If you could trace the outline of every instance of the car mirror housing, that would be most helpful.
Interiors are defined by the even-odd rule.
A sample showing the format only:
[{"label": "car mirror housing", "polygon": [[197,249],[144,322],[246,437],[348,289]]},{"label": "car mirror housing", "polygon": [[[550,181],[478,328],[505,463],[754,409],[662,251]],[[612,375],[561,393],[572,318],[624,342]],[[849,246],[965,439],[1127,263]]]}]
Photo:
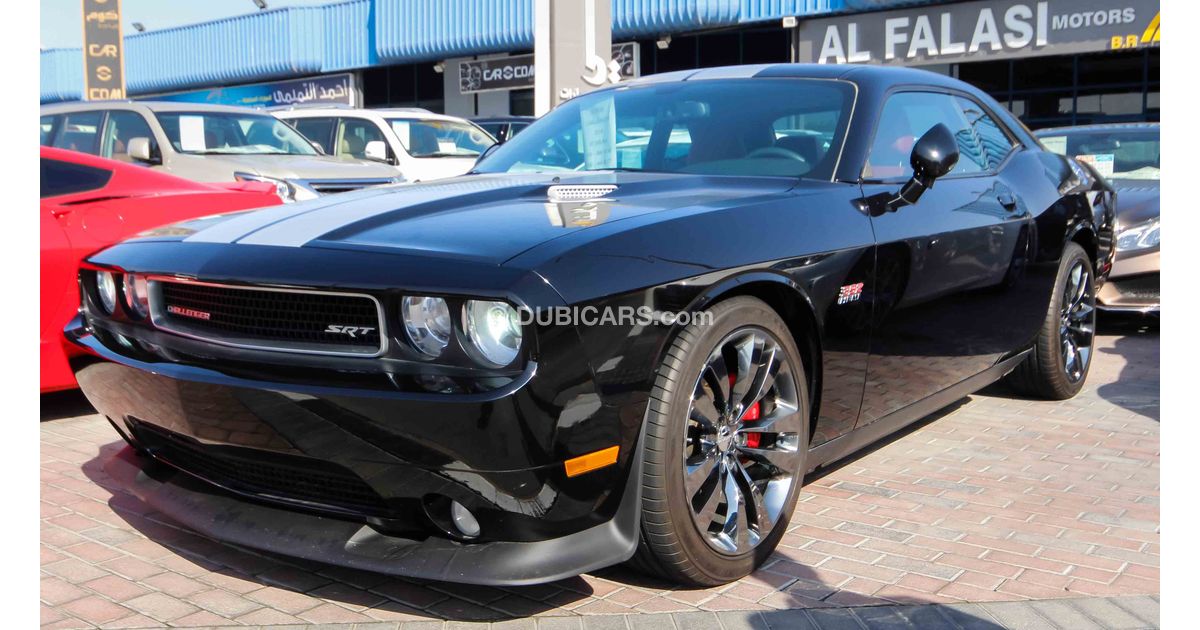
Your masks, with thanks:
[{"label": "car mirror housing", "polygon": [[912,178],[903,186],[896,200],[896,205],[908,205],[915,204],[925,190],[932,187],[935,180],[949,173],[957,163],[960,155],[954,133],[943,124],[940,123],[929,129],[914,145],[910,157],[910,163],[913,170]]},{"label": "car mirror housing", "polygon": [[127,146],[127,154],[134,160],[141,162],[156,164],[160,162],[153,153],[150,141],[147,137],[134,137],[129,140]]},{"label": "car mirror housing", "polygon": [[383,162],[388,162],[387,144],[383,141],[376,140],[367,142],[364,150],[364,154],[367,159]]}]

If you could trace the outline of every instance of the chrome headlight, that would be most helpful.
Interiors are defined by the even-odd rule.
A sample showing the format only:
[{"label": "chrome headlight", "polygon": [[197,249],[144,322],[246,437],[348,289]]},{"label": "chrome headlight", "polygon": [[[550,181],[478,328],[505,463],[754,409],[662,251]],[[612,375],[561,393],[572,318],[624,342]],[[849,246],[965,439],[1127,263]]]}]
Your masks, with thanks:
[{"label": "chrome headlight", "polygon": [[452,323],[448,307],[444,299],[430,296],[405,296],[402,303],[402,317],[404,326],[409,339],[415,348],[429,357],[438,357],[448,344],[452,331]]},{"label": "chrome headlight", "polygon": [[497,367],[502,367],[511,363],[516,357],[521,345],[522,337],[522,328],[517,310],[508,303],[500,301],[485,301],[469,300],[464,306],[464,326],[471,344],[485,360]]},{"label": "chrome headlight", "polygon": [[1160,227],[1159,218],[1156,217],[1148,221],[1127,227],[1120,228],[1117,239],[1117,250],[1124,252],[1148,249],[1159,246],[1160,242]]},{"label": "chrome headlight", "polygon": [[115,311],[117,300],[117,283],[115,275],[111,272],[107,271],[98,271],[96,274],[96,285],[101,307],[105,314],[110,314]]},{"label": "chrome headlight", "polygon": [[296,200],[296,192],[293,186],[289,183],[283,180],[242,172],[237,172],[233,174],[236,181],[251,181],[267,183],[271,184],[275,186],[277,196],[285,203],[289,203]]},{"label": "chrome headlight", "polygon": [[124,283],[125,297],[126,303],[132,312],[140,318],[145,318],[149,313],[149,300],[147,280],[145,276],[137,275],[126,275]]}]

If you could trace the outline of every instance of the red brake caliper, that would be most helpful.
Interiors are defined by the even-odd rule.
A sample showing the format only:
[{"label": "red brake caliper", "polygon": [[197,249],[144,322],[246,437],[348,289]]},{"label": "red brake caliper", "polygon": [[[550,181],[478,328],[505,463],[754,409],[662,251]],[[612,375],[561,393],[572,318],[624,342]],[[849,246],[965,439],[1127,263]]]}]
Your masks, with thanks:
[{"label": "red brake caliper", "polygon": [[[743,423],[753,422],[759,420],[761,412],[760,406],[760,402],[757,401],[743,412],[741,419]],[[761,437],[761,433],[746,433],[746,442],[745,446],[749,448],[759,448]],[[731,389],[736,377],[732,375],[729,377]]]}]

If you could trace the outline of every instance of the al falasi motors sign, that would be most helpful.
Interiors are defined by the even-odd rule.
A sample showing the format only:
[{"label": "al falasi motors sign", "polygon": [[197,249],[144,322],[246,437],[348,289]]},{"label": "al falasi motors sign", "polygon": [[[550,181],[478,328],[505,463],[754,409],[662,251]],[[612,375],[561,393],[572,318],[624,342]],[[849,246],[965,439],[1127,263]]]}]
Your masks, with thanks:
[{"label": "al falasi motors sign", "polygon": [[123,61],[123,41],[121,35],[121,17],[120,0],[82,0],[83,36],[84,89],[83,96],[84,100],[120,99],[126,97]]},{"label": "al falasi motors sign", "polygon": [[1161,40],[1159,0],[1043,0],[1039,1],[983,0],[943,5],[800,21],[795,30],[797,61],[823,63],[873,63],[907,65],[1084,53],[1157,46]]}]

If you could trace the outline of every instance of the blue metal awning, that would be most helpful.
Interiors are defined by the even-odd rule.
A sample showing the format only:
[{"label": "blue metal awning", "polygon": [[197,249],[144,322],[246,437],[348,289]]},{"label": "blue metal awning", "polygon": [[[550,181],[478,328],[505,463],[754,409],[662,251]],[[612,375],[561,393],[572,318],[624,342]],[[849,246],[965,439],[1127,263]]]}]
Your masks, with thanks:
[{"label": "blue metal awning", "polygon": [[[533,49],[534,0],[348,0],[319,6],[281,8],[180,27],[130,35],[125,38],[125,62],[128,94],[134,95],[349,70],[384,64],[408,63],[499,52]],[[915,3],[903,0],[612,0],[614,39],[628,39],[781,19],[785,16],[812,16],[844,11]],[[77,48],[44,50],[41,55],[41,102],[72,100],[82,97],[82,52]]]}]

